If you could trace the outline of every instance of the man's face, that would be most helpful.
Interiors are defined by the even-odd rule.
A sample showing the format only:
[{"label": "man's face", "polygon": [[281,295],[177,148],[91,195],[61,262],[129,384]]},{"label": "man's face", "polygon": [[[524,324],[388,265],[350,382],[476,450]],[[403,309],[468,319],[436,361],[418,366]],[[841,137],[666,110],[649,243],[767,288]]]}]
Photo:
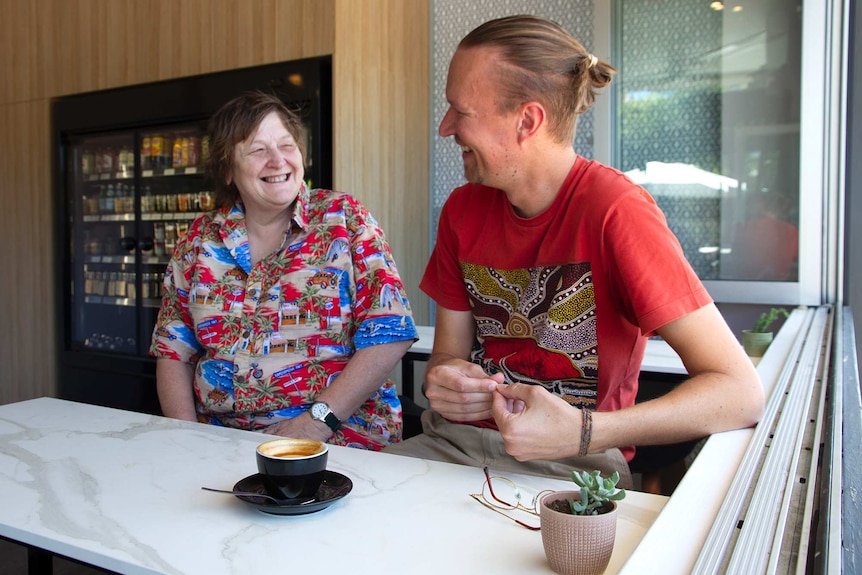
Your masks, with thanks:
[{"label": "man's face", "polygon": [[465,178],[470,182],[504,189],[515,171],[512,160],[517,152],[518,116],[514,113],[499,113],[498,108],[498,99],[496,63],[497,54],[494,48],[478,47],[457,50],[451,62],[447,78],[446,96],[449,107],[437,131],[441,137],[453,136],[457,144],[461,147]]}]

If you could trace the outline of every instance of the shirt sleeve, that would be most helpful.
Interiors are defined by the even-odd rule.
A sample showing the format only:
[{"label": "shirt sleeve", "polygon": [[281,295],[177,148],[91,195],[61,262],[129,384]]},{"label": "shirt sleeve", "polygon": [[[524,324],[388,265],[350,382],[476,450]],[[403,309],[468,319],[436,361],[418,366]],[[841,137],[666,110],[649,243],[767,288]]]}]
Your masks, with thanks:
[{"label": "shirt sleeve", "polygon": [[[171,359],[188,363],[195,364],[204,350],[198,341],[189,309],[189,287],[192,267],[189,263],[194,252],[190,234],[178,242],[177,248],[167,267],[163,283],[163,296],[149,351],[150,355],[159,358]],[[183,252],[188,256],[182,260],[188,265],[184,265],[176,255]]]},{"label": "shirt sleeve", "polygon": [[345,195],[345,210],[349,234],[355,281],[355,300],[353,312],[357,326],[353,342],[356,349],[399,341],[418,339],[408,298],[384,233],[373,216],[355,199]]},{"label": "shirt sleeve", "polygon": [[618,294],[625,294],[624,301],[618,302],[635,320],[644,334],[650,334],[662,326],[712,302],[711,298],[687,260],[676,237],[667,225],[664,215],[646,191],[637,187],[635,192],[622,196],[607,218],[603,242],[608,269],[613,272]]}]

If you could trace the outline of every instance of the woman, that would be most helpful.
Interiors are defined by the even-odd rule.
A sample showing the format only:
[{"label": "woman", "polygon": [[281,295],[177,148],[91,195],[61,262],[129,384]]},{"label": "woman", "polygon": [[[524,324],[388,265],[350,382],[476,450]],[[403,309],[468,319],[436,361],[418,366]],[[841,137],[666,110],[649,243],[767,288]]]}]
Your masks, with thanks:
[{"label": "woman", "polygon": [[301,121],[275,96],[253,91],[228,102],[209,122],[210,156],[207,163],[215,183],[216,209],[197,218],[177,245],[165,276],[165,291],[150,351],[157,359],[157,388],[162,411],[167,416],[377,450],[401,440],[401,406],[388,374],[417,337],[409,304],[382,231],[367,210],[350,195],[326,190],[309,190],[304,182],[304,150]]}]

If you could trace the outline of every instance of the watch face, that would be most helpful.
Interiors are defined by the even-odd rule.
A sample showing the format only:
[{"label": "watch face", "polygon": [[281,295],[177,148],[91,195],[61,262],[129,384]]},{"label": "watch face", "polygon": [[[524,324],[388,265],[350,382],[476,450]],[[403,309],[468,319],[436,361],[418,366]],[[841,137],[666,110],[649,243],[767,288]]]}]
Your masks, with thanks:
[{"label": "watch face", "polygon": [[312,405],[311,410],[312,417],[316,419],[323,419],[326,415],[329,410],[328,406],[324,403],[316,403]]}]

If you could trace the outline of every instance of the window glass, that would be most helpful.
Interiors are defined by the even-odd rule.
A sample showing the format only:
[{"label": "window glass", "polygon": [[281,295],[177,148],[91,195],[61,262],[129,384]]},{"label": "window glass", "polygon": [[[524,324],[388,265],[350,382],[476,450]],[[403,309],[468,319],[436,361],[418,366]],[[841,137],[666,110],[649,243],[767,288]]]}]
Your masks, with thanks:
[{"label": "window glass", "polygon": [[701,280],[731,280],[769,282],[798,282],[799,214],[801,4],[797,1],[767,0],[697,2],[689,0],[621,0],[614,18],[618,86],[616,165],[655,197]]}]

